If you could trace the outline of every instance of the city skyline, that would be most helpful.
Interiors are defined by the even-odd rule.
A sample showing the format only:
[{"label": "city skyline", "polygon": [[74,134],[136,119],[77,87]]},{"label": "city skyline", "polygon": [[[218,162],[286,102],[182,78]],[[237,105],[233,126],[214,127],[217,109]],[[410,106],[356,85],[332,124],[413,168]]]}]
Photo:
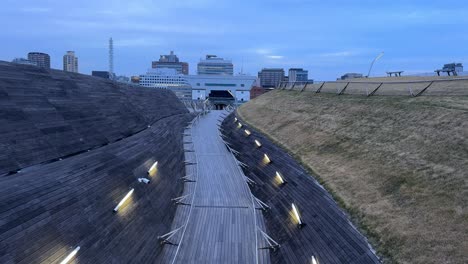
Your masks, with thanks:
[{"label": "city skyline", "polygon": [[[336,4],[294,0],[287,5],[278,1],[240,1],[235,3],[221,3],[209,0],[183,1],[176,3],[154,3],[147,1],[128,3],[121,1],[104,1],[97,3],[90,1],[82,1],[72,14],[59,12],[68,5],[67,1],[48,1],[39,5],[34,1],[15,1],[7,0],[0,19],[5,24],[15,24],[15,27],[6,27],[1,39],[5,46],[0,52],[0,60],[10,61],[17,57],[25,57],[29,51],[38,51],[50,54],[52,68],[61,69],[61,57],[64,51],[73,50],[80,56],[80,72],[90,75],[92,70],[104,70],[108,68],[108,38],[114,37],[115,72],[120,75],[137,75],[146,71],[159,56],[173,49],[181,59],[191,64],[190,74],[196,74],[195,66],[207,53],[233,60],[235,73],[242,72],[253,75],[263,68],[303,68],[309,70],[309,78],[317,80],[333,80],[347,72],[358,72],[366,74],[372,59],[383,50],[386,55],[374,66],[373,75],[385,75],[386,70],[404,70],[406,74],[422,72],[430,72],[446,63],[467,61],[467,48],[460,44],[466,40],[466,35],[462,29],[468,24],[468,20],[464,15],[468,9],[468,4],[456,3],[450,7],[440,6],[435,3],[394,1],[355,3],[340,1]],[[455,48],[441,49],[451,42]],[[34,30],[29,29],[34,22]]]}]

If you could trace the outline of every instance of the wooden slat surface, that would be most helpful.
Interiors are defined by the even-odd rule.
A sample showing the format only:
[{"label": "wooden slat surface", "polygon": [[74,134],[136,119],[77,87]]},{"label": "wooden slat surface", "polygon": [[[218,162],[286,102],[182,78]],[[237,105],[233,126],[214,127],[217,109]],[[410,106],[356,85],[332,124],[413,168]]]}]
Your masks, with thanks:
[{"label": "wooden slat surface", "polygon": [[[183,128],[192,117],[188,114],[176,115],[158,121],[150,128],[122,140],[60,161],[32,166],[14,175],[0,177],[0,263],[58,263],[78,245],[82,248],[74,259],[74,263],[160,263],[158,259],[163,248],[156,239],[159,234],[169,232],[176,209],[172,204],[171,198],[182,194],[183,184],[176,180],[185,174],[182,138]],[[158,167],[156,175],[152,176],[149,184],[138,183],[137,178],[148,177],[147,171],[157,159]],[[117,213],[113,213],[113,209],[131,188],[135,189],[133,194]]]},{"label": "wooden slat surface", "polygon": [[243,173],[238,166],[234,158],[225,146],[218,134],[217,120],[227,112],[221,111],[214,111],[203,117],[188,131],[192,135],[187,137],[194,143],[186,147],[196,151],[186,153],[186,159],[198,163],[194,165],[188,165],[187,172],[196,178],[197,183],[186,183],[184,194],[194,194],[190,198],[192,207],[179,205],[173,225],[173,229],[188,224],[173,238],[173,242],[177,242],[179,246],[166,245],[164,251],[164,263],[269,263],[269,251],[257,249],[264,245],[264,241],[259,241],[257,228],[264,228],[262,214],[254,208],[250,191],[245,181]]},{"label": "wooden slat surface", "polygon": [[186,109],[173,93],[167,90],[130,86],[91,76],[54,70],[47,70],[34,66],[0,62],[0,176],[37,164],[49,162],[123,139],[137,133],[158,120],[171,115],[187,113]]},{"label": "wooden slat surface", "polygon": [[[309,263],[312,255],[316,256],[321,264],[328,263],[379,263],[379,260],[363,235],[353,226],[348,217],[341,209],[326,190],[303,168],[287,153],[264,136],[248,126],[241,120],[244,126],[240,130],[234,120],[234,114],[225,119],[222,127],[227,140],[239,154],[237,158],[248,166],[243,172],[257,183],[251,190],[255,196],[268,204],[272,208],[264,214],[266,229],[270,236],[281,244],[281,248],[276,252],[271,254],[271,263]],[[302,220],[306,225],[298,229],[297,221],[292,212],[292,203],[296,204],[300,212]],[[282,174],[287,183],[283,185],[279,184],[279,180],[275,175],[277,170]],[[263,163],[263,159],[265,152],[273,162],[267,164]],[[263,145],[259,148],[254,143],[255,138]],[[252,135],[246,136],[243,129],[249,129]]]},{"label": "wooden slat surface", "polygon": [[[175,212],[170,198],[181,194],[184,184],[176,180],[185,174],[182,136],[183,128],[192,117],[172,92],[163,90],[131,86],[85,75],[10,63],[0,61],[0,263],[59,263],[76,245],[82,248],[74,261],[84,263],[147,263],[158,262],[162,248],[157,239],[158,235],[169,231]],[[156,159],[159,163],[157,174],[151,178],[151,183],[147,185],[137,182],[138,177],[147,177],[147,171]],[[112,213],[113,209],[131,187],[136,191],[118,213]]]}]

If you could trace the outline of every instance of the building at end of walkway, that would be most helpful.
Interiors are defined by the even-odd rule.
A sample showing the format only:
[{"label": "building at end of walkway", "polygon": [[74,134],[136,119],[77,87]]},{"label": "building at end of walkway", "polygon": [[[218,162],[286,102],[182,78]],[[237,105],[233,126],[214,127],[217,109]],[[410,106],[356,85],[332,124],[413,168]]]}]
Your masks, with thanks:
[{"label": "building at end of walkway", "polygon": [[139,84],[140,86],[172,90],[182,100],[203,100],[210,99],[210,97],[219,97],[219,93],[211,94],[212,91],[225,91],[224,95],[230,95],[225,99],[231,102],[231,104],[241,104],[250,100],[250,92],[257,78],[255,76],[241,75],[186,75],[180,74],[174,69],[163,68],[159,69],[151,69],[145,74],[139,76]]},{"label": "building at end of walkway", "polygon": [[240,75],[233,76],[225,75],[187,75],[187,81],[192,88],[192,100],[204,100],[210,97],[211,91],[228,91],[232,95],[237,105],[238,104],[246,102],[250,100],[250,92],[256,80],[256,76]]}]

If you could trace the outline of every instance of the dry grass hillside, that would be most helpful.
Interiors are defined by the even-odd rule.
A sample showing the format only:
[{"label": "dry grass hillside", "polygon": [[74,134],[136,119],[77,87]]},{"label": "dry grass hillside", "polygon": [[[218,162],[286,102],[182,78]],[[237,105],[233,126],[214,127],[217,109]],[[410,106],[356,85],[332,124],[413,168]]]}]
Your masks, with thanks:
[{"label": "dry grass hillside", "polygon": [[426,97],[378,96],[367,98],[361,96],[321,94],[303,92],[275,90],[247,103],[238,109],[240,117],[269,136],[287,149],[320,177],[320,181],[330,190],[368,236],[381,255],[390,263],[468,263],[468,97]]}]

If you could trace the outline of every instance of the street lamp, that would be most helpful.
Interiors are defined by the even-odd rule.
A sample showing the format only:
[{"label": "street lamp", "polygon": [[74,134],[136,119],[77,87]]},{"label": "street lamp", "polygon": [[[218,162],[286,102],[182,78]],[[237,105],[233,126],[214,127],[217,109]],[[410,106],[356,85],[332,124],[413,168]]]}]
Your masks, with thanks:
[{"label": "street lamp", "polygon": [[375,62],[381,58],[384,54],[384,52],[381,52],[372,62],[369,69],[368,75],[366,76],[367,78],[371,76],[370,75],[372,69]]}]

